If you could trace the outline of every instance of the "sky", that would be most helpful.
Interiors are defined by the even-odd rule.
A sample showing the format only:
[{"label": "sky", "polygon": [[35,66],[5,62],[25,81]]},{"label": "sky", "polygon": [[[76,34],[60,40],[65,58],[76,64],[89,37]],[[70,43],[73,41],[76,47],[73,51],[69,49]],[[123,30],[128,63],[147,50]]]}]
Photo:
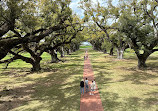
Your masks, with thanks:
[{"label": "sky", "polygon": [[[71,4],[70,5],[71,9],[72,7],[73,13],[75,13],[82,18],[84,17],[84,12],[80,7],[79,9],[79,4],[77,4],[81,1],[79,0],[72,0]],[[91,1],[96,4],[97,2],[98,1],[100,4],[105,5],[107,0],[93,0]],[[113,0],[112,4],[115,5],[118,3],[118,0]]]},{"label": "sky", "polygon": [[[74,13],[75,13],[82,18],[84,17],[84,11],[80,8],[79,7],[80,3],[79,5],[80,0],[72,0],[71,5],[70,3],[70,8],[72,8],[73,12]],[[105,5],[107,0],[92,0],[93,3],[97,3],[97,1],[104,6]],[[119,0],[113,0],[112,4],[115,6],[116,4],[117,6],[118,1]],[[90,43],[88,42],[83,42],[82,45],[90,45]]]},{"label": "sky", "polygon": [[[71,9],[72,7],[73,12],[80,16],[82,19],[84,15],[84,11],[80,8],[79,7],[80,3],[79,5],[80,0],[72,0],[71,4],[70,5]],[[93,3],[97,3],[97,1],[99,1],[101,3],[106,2],[102,0],[93,0],[92,1]]]}]

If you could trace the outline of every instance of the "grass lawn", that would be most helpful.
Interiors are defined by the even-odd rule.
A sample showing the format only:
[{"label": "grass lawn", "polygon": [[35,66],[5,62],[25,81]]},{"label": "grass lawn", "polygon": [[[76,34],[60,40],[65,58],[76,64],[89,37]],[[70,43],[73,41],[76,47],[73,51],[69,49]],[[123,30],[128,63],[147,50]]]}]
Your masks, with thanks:
[{"label": "grass lawn", "polygon": [[[4,63],[0,65],[0,111],[57,111],[79,111],[80,107],[80,100],[79,83],[83,75],[83,58],[85,50],[81,48],[80,50],[74,53],[63,58],[65,61],[63,64],[62,62],[54,64],[49,63],[51,57],[46,53],[43,54],[43,59],[41,63],[42,70],[37,73],[31,73],[30,71],[31,65],[23,62],[19,60],[9,65],[8,69],[1,69],[4,67]],[[147,65],[150,66],[145,70],[138,70],[136,66],[137,66],[137,59],[135,55],[131,50],[127,50],[124,55],[125,59],[121,60],[116,59],[116,56],[110,56],[101,52],[97,52],[92,50],[88,48],[89,57],[90,57],[95,77],[99,90],[103,106],[105,111],[158,111],[158,53],[155,53],[150,56],[147,61]]]},{"label": "grass lawn", "polygon": [[92,48],[92,46],[80,46],[80,49],[87,49]]},{"label": "grass lawn", "polygon": [[[9,65],[8,69],[1,69],[4,67],[4,63],[0,65],[0,111],[9,111],[7,110],[16,111],[76,111],[80,109],[80,98],[79,85],[80,81],[83,76],[83,54],[84,52],[85,51],[81,50],[74,53],[63,58],[65,61],[63,64],[62,62],[53,64],[49,63],[50,61],[50,56],[46,53],[42,55],[43,59],[41,63],[41,67],[43,68],[40,72],[36,73],[31,73],[30,71],[31,65],[25,63],[20,60],[17,61]],[[26,56],[30,56],[28,55],[26,54]]]},{"label": "grass lawn", "polygon": [[95,52],[91,49],[89,52],[93,69],[95,75],[96,83],[98,84],[99,90],[101,97],[102,103],[105,111],[158,111],[158,53],[155,53],[150,56],[147,61],[147,65],[150,66],[145,70],[138,70],[136,66],[137,66],[137,59],[135,55],[131,50],[127,50],[124,55],[125,55],[124,58],[126,59],[120,60],[116,59],[116,56],[109,56],[108,54],[104,54],[101,52]]}]

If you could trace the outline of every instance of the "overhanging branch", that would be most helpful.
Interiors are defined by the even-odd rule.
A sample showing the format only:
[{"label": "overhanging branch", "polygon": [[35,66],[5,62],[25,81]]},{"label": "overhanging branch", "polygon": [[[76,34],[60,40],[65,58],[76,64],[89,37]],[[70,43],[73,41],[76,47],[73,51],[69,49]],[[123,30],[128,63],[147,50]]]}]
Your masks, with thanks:
[{"label": "overhanging branch", "polygon": [[15,60],[19,59],[18,56],[14,56],[13,58],[1,61],[0,60],[0,64],[3,63],[9,63],[14,61]]},{"label": "overhanging branch", "polygon": [[158,49],[154,49],[153,48],[152,53],[158,51]]},{"label": "overhanging branch", "polygon": [[[71,25],[67,24],[69,25],[63,25],[59,24],[59,25],[51,27],[48,29],[44,31],[42,30],[43,32],[38,35],[39,36],[35,35],[30,35],[29,37],[29,34],[26,34],[24,37],[20,38],[22,37],[11,39],[7,38],[9,39],[1,39],[0,42],[0,53],[1,57],[0,55],[0,60],[5,57],[10,50],[11,49],[18,45],[19,44],[25,43],[38,42],[50,34],[54,31],[60,30],[65,28]],[[34,33],[40,32],[38,31]],[[76,22],[75,24],[77,24]]]},{"label": "overhanging branch", "polygon": [[51,46],[47,48],[45,48],[45,51],[49,50],[53,50],[60,46],[64,44],[68,44],[71,43],[71,42],[76,36],[78,32],[84,30],[82,29],[78,30],[77,30],[70,39],[71,40],[66,41],[68,40],[64,40],[63,42],[59,43],[52,47],[53,46]]}]

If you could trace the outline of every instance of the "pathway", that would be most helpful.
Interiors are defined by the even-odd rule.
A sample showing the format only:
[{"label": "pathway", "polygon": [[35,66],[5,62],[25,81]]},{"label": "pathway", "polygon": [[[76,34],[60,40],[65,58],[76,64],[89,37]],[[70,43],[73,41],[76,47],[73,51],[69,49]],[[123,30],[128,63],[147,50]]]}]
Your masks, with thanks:
[{"label": "pathway", "polygon": [[[83,94],[85,95],[81,95],[80,104],[80,111],[104,111],[102,105],[101,99],[99,93],[99,91],[97,90],[95,92],[94,90],[94,95],[90,95],[89,93],[91,92],[85,93]],[[83,78],[85,81],[85,78],[88,78],[89,82],[89,87],[92,82],[93,79],[94,81],[94,76],[93,72],[89,58],[87,58],[86,60],[85,58],[84,65],[84,69]],[[89,54],[86,52],[85,55],[86,56]],[[96,85],[96,89],[99,89],[97,87],[97,83]]]}]

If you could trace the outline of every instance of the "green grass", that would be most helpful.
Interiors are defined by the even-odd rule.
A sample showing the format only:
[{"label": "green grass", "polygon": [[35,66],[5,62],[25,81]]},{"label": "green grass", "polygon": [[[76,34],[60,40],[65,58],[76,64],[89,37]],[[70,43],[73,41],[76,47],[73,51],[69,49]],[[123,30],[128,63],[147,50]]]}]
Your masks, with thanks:
[{"label": "green grass", "polygon": [[[15,61],[17,62],[14,62],[10,63],[8,68],[11,69],[9,68],[14,69],[12,68],[16,69],[20,69],[23,68],[24,70],[24,68],[28,69],[32,68],[31,64],[25,62],[19,59],[17,60]],[[43,53],[42,57],[41,55],[42,59],[41,63],[43,64],[49,61],[50,61],[51,56],[47,53]],[[30,54],[28,53],[24,53],[23,56],[28,57],[30,57]],[[0,64],[0,69],[5,68],[5,64]],[[7,56],[2,60],[4,60],[8,59],[12,57],[11,55]]]},{"label": "green grass", "polygon": [[101,97],[103,106],[105,111],[158,111],[158,74],[158,53],[155,53],[151,55],[147,61],[147,65],[150,66],[145,70],[138,70],[137,67],[137,59],[135,55],[131,50],[127,50],[124,55],[125,55],[124,58],[126,59],[120,60],[116,59],[116,56],[109,56],[108,54],[104,54],[101,52],[95,52],[91,50],[89,52],[95,76],[96,82],[98,84],[99,90]]},{"label": "green grass", "polygon": [[[11,64],[8,69],[0,69],[1,73],[0,74],[0,95],[3,97],[0,97],[0,110],[23,111],[75,111],[79,110],[80,106],[80,92],[79,85],[80,81],[83,76],[83,54],[84,52],[85,51],[81,50],[63,58],[66,61],[64,63],[60,62],[61,63],[50,64],[50,57],[46,52],[43,56],[43,59],[41,63],[41,67],[43,68],[40,72],[36,73],[30,73],[29,71],[31,67],[28,63],[28,65],[19,60]],[[9,89],[9,91],[2,91],[5,89]],[[1,67],[3,67],[2,64]]]},{"label": "green grass", "polygon": [[80,49],[87,49],[88,47],[88,49],[93,47],[91,46],[80,46]]}]

